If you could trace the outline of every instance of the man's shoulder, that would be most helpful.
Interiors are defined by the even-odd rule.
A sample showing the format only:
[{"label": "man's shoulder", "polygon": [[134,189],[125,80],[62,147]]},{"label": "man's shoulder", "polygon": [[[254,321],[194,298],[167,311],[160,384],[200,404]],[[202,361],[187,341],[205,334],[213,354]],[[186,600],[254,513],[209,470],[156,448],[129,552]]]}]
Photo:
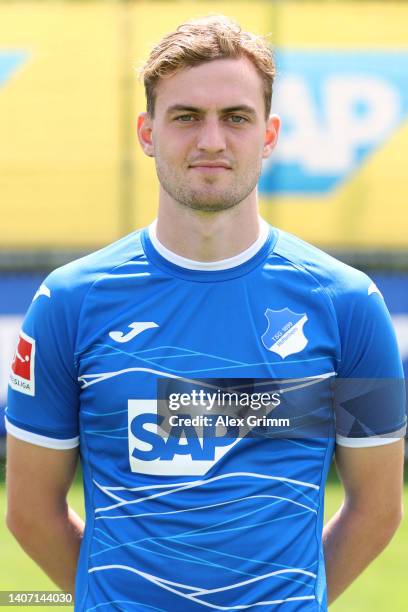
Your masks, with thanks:
[{"label": "man's shoulder", "polygon": [[138,230],[98,250],[64,265],[51,272],[45,280],[42,286],[45,290],[59,295],[65,299],[79,299],[96,282],[122,265],[132,260],[143,259],[144,253],[140,238],[141,230]]},{"label": "man's shoulder", "polygon": [[343,296],[362,295],[366,296],[371,292],[378,291],[371,279],[363,272],[341,261],[317,247],[289,233],[279,230],[274,252],[275,255],[283,259],[290,265],[304,272],[328,293],[332,299],[339,298]]}]

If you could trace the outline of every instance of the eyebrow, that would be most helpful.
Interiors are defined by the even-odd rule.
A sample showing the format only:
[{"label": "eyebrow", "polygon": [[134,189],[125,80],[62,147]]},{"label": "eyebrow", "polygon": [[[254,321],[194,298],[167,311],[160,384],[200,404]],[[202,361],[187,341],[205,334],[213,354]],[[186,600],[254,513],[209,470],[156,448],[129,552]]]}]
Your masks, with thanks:
[{"label": "eyebrow", "polygon": [[[171,114],[175,112],[186,112],[202,113],[206,110],[198,107],[186,105],[181,104],[177,104],[172,106],[167,109],[166,114]],[[221,109],[220,114],[235,112],[244,112],[253,116],[256,114],[255,109],[250,106],[246,105],[239,105]]]}]

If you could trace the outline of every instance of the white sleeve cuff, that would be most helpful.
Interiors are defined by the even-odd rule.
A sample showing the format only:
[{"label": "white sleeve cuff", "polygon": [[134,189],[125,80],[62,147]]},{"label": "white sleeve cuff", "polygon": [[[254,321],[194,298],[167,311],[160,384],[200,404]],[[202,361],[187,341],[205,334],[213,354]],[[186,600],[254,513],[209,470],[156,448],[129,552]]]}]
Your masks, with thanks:
[{"label": "white sleeve cuff", "polygon": [[61,450],[65,450],[77,447],[79,444],[79,436],[68,439],[57,439],[37,434],[17,427],[9,422],[6,417],[5,419],[6,431],[16,438],[32,444],[53,449]]},{"label": "white sleeve cuff", "polygon": [[385,445],[396,442],[404,438],[404,434],[398,431],[393,434],[389,434],[385,437],[378,436],[359,438],[353,438],[345,437],[340,435],[336,435],[336,444],[344,447],[355,448],[362,448],[378,446]]}]

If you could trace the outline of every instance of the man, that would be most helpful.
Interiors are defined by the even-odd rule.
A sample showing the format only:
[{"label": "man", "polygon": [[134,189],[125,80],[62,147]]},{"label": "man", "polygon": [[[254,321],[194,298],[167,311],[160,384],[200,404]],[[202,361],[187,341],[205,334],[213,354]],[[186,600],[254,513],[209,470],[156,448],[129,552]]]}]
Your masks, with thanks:
[{"label": "man", "polygon": [[[400,522],[403,455],[404,404],[398,392],[382,412],[381,427],[374,423],[374,404],[357,419],[361,429],[347,428],[347,417],[356,423],[355,406],[336,414],[337,444],[331,435],[282,436],[242,435],[199,437],[192,428],[178,426],[168,437],[159,428],[156,384],[212,378],[277,380],[292,393],[294,380],[312,384],[333,378],[400,380],[402,372],[390,319],[379,292],[365,275],[344,265],[307,244],[266,225],[257,214],[257,184],[263,159],[270,156],[278,138],[279,118],[269,113],[275,68],[267,44],[223,17],[213,17],[184,24],[155,46],[143,70],[148,110],[139,117],[138,136],[145,154],[155,159],[160,188],[158,220],[154,225],[52,273],[36,295],[25,321],[11,376],[8,412],[8,525],[23,547],[62,589],[76,590],[76,610],[112,609],[181,611],[241,609],[303,611],[327,610],[326,575],[330,602],[334,600],[387,544]],[[322,531],[324,486],[334,449],[346,496],[341,509],[325,528],[323,557]],[[86,507],[86,526],[67,506],[66,497],[76,466],[79,445],[83,470]],[[335,417],[330,394],[318,408],[333,425]]]}]

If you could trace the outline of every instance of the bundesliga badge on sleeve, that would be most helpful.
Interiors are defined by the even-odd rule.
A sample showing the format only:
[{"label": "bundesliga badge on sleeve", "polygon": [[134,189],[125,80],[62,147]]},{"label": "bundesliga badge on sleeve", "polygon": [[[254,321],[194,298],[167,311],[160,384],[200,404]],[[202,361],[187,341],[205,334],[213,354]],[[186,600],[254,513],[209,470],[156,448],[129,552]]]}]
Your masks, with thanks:
[{"label": "bundesliga badge on sleeve", "polygon": [[35,361],[35,340],[22,331],[20,333],[18,342],[11,368],[9,384],[12,389],[31,396],[35,395],[34,365]]}]

